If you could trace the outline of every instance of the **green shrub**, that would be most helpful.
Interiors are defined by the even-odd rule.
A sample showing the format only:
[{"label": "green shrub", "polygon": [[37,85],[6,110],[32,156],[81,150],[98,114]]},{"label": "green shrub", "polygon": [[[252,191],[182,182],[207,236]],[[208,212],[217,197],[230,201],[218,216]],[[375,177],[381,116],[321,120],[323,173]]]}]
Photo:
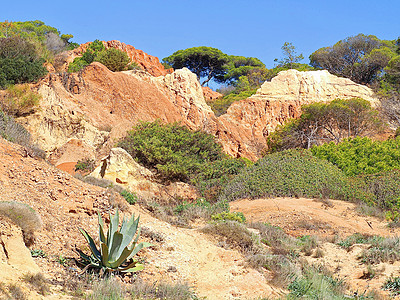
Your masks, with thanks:
[{"label": "green shrub", "polygon": [[312,156],[307,150],[288,150],[281,152],[268,155],[258,161],[252,166],[243,170],[226,186],[220,198],[230,201],[242,198],[277,197],[305,197],[326,198],[346,200],[353,200],[366,198],[368,195],[359,188],[353,184],[356,183],[362,186],[362,182],[351,182],[340,169],[326,161]]},{"label": "green shrub", "polygon": [[391,292],[391,295],[394,296],[400,295],[400,277],[390,277],[384,284],[382,288]]},{"label": "green shrub", "polygon": [[88,63],[81,57],[76,57],[73,62],[69,64],[68,68],[68,72],[72,73],[77,72],[78,72],[86,67],[86,66],[90,64]]},{"label": "green shrub", "polygon": [[214,221],[235,221],[241,223],[245,223],[246,221],[246,219],[243,213],[241,212],[225,212],[227,211],[212,215],[211,218]]},{"label": "green shrub", "polygon": [[132,205],[136,203],[138,199],[136,195],[136,194],[130,192],[126,190],[122,190],[120,193],[122,197],[124,197],[127,202]]},{"label": "green shrub", "polygon": [[166,180],[178,180],[187,182],[201,172],[208,163],[225,158],[220,145],[216,144],[213,136],[200,131],[192,131],[175,123],[173,124],[162,125],[159,121],[155,122],[143,122],[136,126],[123,140],[118,143],[118,146],[123,148],[133,157],[142,164],[157,171],[161,179]]},{"label": "green shrub", "polygon": [[347,175],[352,176],[362,174],[374,174],[379,172],[392,170],[400,167],[400,138],[390,139],[383,141],[373,141],[366,137],[362,138],[358,137],[353,139],[348,139],[338,144],[333,143],[333,142],[314,147],[311,150],[312,154],[318,158],[325,159],[337,166]]},{"label": "green shrub", "polygon": [[86,158],[82,160],[78,160],[78,161],[75,166],[75,171],[79,171],[78,170],[90,173],[91,172],[95,169],[95,161],[94,159]]},{"label": "green shrub", "polygon": [[290,292],[287,298],[290,299],[297,299],[301,298],[308,299],[346,299],[346,286],[343,280],[335,278],[327,272],[317,267],[309,267],[304,272],[303,276],[297,278],[290,284],[288,288]]},{"label": "green shrub", "polygon": [[361,178],[366,182],[367,190],[373,196],[372,203],[374,206],[378,207],[386,212],[386,217],[388,220],[397,221],[400,217],[400,170],[393,170],[391,171],[383,172],[376,174],[368,175]]},{"label": "green shrub", "polygon": [[130,60],[127,54],[124,52],[118,49],[113,48],[109,48],[109,49],[99,52],[96,57],[95,60],[101,63],[107,67],[110,70],[114,72],[127,70]]},{"label": "green shrub", "polygon": [[202,171],[195,176],[195,177],[190,180],[191,184],[195,185],[201,196],[206,198],[209,201],[214,202],[218,199],[226,184],[231,180],[244,168],[253,163],[244,159],[225,158],[227,159],[217,160],[202,166],[203,167]]},{"label": "green shrub", "polygon": [[244,99],[246,99],[252,95],[255,94],[257,89],[251,89],[247,90],[241,91],[237,93],[234,92],[217,99],[209,103],[208,103],[214,112],[217,117],[223,114],[225,114],[230,105],[235,102]]},{"label": "green shrub", "polygon": [[47,71],[43,65],[44,61],[37,53],[34,45],[19,37],[10,37],[6,38],[0,38],[0,88],[4,88],[12,84],[27,83],[36,81],[45,75]]}]

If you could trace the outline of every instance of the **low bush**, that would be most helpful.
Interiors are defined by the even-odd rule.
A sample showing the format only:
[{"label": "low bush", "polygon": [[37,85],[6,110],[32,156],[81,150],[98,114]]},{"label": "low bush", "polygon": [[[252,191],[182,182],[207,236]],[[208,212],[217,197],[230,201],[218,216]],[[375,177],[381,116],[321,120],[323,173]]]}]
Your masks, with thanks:
[{"label": "low bush", "polygon": [[217,99],[213,101],[208,103],[211,108],[214,112],[217,117],[221,115],[226,113],[231,104],[237,101],[244,99],[246,99],[252,95],[255,94],[257,89],[250,89],[248,90],[243,91],[236,93],[234,92]]},{"label": "low bush", "polygon": [[290,292],[287,298],[290,299],[297,299],[301,298],[308,299],[346,299],[346,286],[343,280],[338,279],[333,277],[334,276],[324,269],[317,267],[313,267],[307,266],[307,269],[303,270],[303,276],[298,277],[290,284],[288,288]]},{"label": "low bush", "polygon": [[247,228],[246,226],[242,224],[235,221],[228,221],[224,222],[219,222],[210,224],[201,229],[201,231],[208,234],[217,235],[223,238],[224,242],[228,245],[235,248],[239,249],[243,253],[247,253],[251,252],[258,247],[255,239],[252,234]]},{"label": "low bush", "polygon": [[130,192],[126,190],[124,190],[120,192],[121,196],[124,197],[127,202],[132,205],[136,203],[138,199],[136,194]]},{"label": "low bush", "polygon": [[95,168],[95,161],[94,159],[86,158],[85,159],[79,160],[78,161],[75,166],[75,171],[82,171],[86,173],[91,173]]},{"label": "low bush", "polygon": [[392,296],[396,296],[400,295],[400,277],[390,277],[384,284],[382,288],[385,290],[391,291],[390,292]]},{"label": "low bush", "polygon": [[44,59],[40,58],[36,51],[35,46],[20,37],[9,37],[7,38],[0,38],[0,88],[4,89],[9,85],[24,83],[34,82],[44,76],[48,72],[44,66]]},{"label": "low bush", "polygon": [[95,59],[97,61],[101,63],[105,66],[110,70],[114,72],[127,70],[130,60],[127,54],[124,52],[118,49],[113,48],[109,48],[109,49],[99,52]]},{"label": "low bush", "polygon": [[9,141],[12,142],[19,144],[23,146],[29,146],[30,144],[31,136],[29,132],[21,125],[15,122],[15,120],[10,116],[9,116],[2,111],[0,109],[0,136]]},{"label": "low bush", "polygon": [[136,126],[123,140],[119,142],[118,146],[124,148],[134,158],[147,167],[157,170],[160,178],[166,181],[170,180],[174,181],[178,180],[187,182],[201,172],[205,165],[211,162],[224,158],[225,156],[222,151],[221,146],[215,143],[214,137],[201,131],[191,131],[185,127],[181,126],[176,123],[163,125],[158,121],[154,122],[143,122]]},{"label": "low bush", "polygon": [[243,198],[276,197],[302,197],[325,198],[354,201],[358,199],[364,199],[369,196],[356,186],[364,184],[361,182],[351,182],[340,169],[325,160],[314,157],[307,150],[287,150],[282,152],[267,155],[255,163],[254,165],[243,170],[230,182],[226,186],[220,198],[226,200],[231,201]]},{"label": "low bush", "polygon": [[382,172],[377,174],[369,175],[362,177],[366,184],[367,192],[373,195],[372,201],[372,205],[386,212],[386,217],[388,220],[397,221],[400,217],[400,170],[391,170],[393,171]]},{"label": "low bush", "polygon": [[310,148],[312,153],[316,157],[327,160],[342,170],[345,174],[349,176],[373,174],[384,171],[387,171],[400,168],[400,138],[391,138],[384,141],[374,141],[366,137],[362,138],[359,137],[351,139],[347,139],[340,143],[336,144],[332,142]]},{"label": "low bush", "polygon": [[212,215],[211,218],[214,221],[218,221],[216,222],[223,221],[235,221],[239,223],[245,223],[246,221],[246,219],[243,213],[241,212],[229,212],[225,211],[220,213]]}]

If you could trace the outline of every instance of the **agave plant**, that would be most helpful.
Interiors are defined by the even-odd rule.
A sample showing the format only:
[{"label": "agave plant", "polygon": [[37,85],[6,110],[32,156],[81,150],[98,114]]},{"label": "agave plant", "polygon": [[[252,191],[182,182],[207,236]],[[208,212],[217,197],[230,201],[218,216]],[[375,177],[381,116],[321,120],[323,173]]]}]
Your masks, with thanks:
[{"label": "agave plant", "polygon": [[85,266],[84,271],[89,268],[99,269],[102,274],[106,274],[114,271],[125,272],[136,272],[141,270],[145,267],[133,258],[140,250],[151,245],[152,244],[144,242],[137,244],[140,233],[140,228],[138,231],[139,217],[136,220],[134,215],[128,220],[124,218],[121,225],[121,227],[118,231],[119,217],[118,209],[113,217],[110,213],[110,225],[107,233],[105,234],[103,221],[100,215],[98,215],[99,223],[99,234],[100,246],[98,249],[92,237],[83,229],[79,229],[87,241],[91,251],[91,256],[87,255],[78,249],[78,251],[82,259],[82,262]]}]

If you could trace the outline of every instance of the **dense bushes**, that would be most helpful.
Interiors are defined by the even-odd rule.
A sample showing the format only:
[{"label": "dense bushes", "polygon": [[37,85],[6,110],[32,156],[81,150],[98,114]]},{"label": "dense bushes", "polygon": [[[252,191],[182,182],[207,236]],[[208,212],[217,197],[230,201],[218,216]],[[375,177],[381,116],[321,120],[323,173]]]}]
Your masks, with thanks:
[{"label": "dense bushes", "polygon": [[143,122],[136,126],[133,130],[129,132],[127,137],[120,142],[119,146],[123,148],[141,163],[146,166],[157,170],[161,178],[167,180],[175,180],[188,181],[196,175],[203,169],[204,165],[224,158],[225,157],[220,146],[216,144],[213,136],[200,131],[191,131],[186,128],[175,123],[171,124],[163,125],[159,122]]},{"label": "dense bushes", "polygon": [[230,201],[242,198],[275,197],[283,196],[294,197],[325,197],[334,199],[351,200],[364,196],[355,192],[356,189],[342,171],[327,161],[314,157],[307,151],[301,150],[287,150],[282,152],[268,155],[261,159],[252,166],[239,173],[225,188],[221,197]]},{"label": "dense bushes", "polygon": [[34,46],[20,37],[12,37],[8,38],[0,38],[0,88],[4,88],[8,85],[20,83],[32,82],[37,80],[46,74],[47,70],[43,65],[44,59],[40,58],[37,53]]},{"label": "dense bushes", "polygon": [[378,172],[391,170],[396,168],[400,168],[400,138],[390,139],[383,141],[373,141],[367,137],[362,138],[358,137],[353,139],[347,139],[338,144],[333,143],[329,143],[313,147],[311,151],[313,155],[319,158],[327,160],[339,167],[346,174],[350,176],[361,174],[373,174]]},{"label": "dense bushes", "polygon": [[121,50],[112,48],[106,49],[101,41],[96,40],[90,44],[87,50],[83,53],[82,57],[75,58],[73,62],[69,65],[68,72],[77,72],[81,70],[85,67],[90,64],[94,61],[98,61],[104,65],[112,71],[120,71],[127,70],[130,60],[127,54]]}]

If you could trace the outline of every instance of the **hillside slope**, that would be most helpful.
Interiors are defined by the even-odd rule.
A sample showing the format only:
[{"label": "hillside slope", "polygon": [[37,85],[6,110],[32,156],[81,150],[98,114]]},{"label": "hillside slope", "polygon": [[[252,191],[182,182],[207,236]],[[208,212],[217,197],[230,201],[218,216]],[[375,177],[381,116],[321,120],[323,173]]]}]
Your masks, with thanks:
[{"label": "hillside slope", "polygon": [[[152,241],[155,247],[145,250],[141,255],[146,261],[146,269],[141,273],[142,277],[150,281],[188,282],[200,297],[205,296],[209,299],[233,299],[237,297],[252,298],[263,296],[278,295],[281,291],[270,286],[262,275],[256,271],[243,266],[243,256],[235,250],[227,250],[218,246],[215,240],[194,229],[178,228],[154,218],[137,206],[128,206],[123,198],[104,189],[84,183],[42,161],[36,160],[26,155],[23,148],[0,139],[0,201],[18,201],[28,204],[38,212],[43,222],[43,229],[37,233],[36,243],[30,248],[42,250],[47,254],[47,258],[35,258],[35,261],[47,278],[51,279],[57,285],[64,285],[69,268],[61,266],[58,258],[77,258],[74,248],[87,249],[84,239],[77,228],[85,228],[92,236],[97,236],[97,210],[106,220],[109,212],[114,212],[117,205],[127,214],[135,213],[141,215],[141,225],[163,237],[161,242]],[[8,226],[6,220],[0,218],[0,239],[7,233],[4,228]],[[20,278],[17,284],[23,284]],[[60,290],[54,287],[53,292]]]}]

